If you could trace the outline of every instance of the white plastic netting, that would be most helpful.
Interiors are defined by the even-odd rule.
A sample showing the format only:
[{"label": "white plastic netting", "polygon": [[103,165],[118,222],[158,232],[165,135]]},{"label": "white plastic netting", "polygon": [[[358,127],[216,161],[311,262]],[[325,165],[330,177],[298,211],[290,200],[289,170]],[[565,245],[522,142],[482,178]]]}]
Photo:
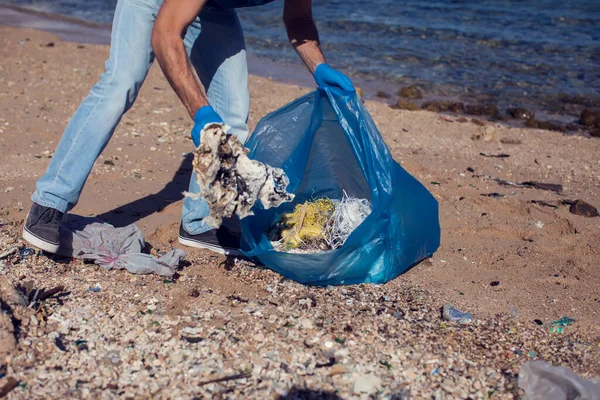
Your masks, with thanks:
[{"label": "white plastic netting", "polygon": [[361,199],[350,196],[344,190],[342,199],[337,203],[334,211],[327,225],[326,240],[332,250],[341,247],[346,241],[350,235],[367,217],[372,212],[372,207],[369,201],[365,199]]}]

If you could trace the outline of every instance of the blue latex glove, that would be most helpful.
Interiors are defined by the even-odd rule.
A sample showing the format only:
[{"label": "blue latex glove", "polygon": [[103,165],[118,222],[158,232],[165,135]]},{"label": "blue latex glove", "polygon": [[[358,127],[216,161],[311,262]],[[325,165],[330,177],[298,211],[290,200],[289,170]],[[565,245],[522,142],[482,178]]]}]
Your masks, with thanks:
[{"label": "blue latex glove", "polygon": [[200,145],[200,136],[201,132],[207,124],[216,123],[223,123],[223,121],[219,115],[215,111],[212,106],[208,105],[200,108],[196,113],[194,117],[194,126],[191,132],[191,136],[193,141],[196,148]]},{"label": "blue latex glove", "polygon": [[314,78],[316,82],[319,87],[336,86],[346,91],[353,92],[355,91],[352,82],[349,78],[339,71],[332,68],[326,63],[321,63],[323,64],[318,65],[314,72]]}]

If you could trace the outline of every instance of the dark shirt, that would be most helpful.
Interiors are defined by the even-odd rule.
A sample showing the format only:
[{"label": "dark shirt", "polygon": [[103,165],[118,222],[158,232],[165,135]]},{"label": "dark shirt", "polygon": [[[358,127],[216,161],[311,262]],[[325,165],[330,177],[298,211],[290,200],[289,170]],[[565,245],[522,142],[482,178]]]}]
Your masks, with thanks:
[{"label": "dark shirt", "polygon": [[271,2],[275,0],[208,0],[206,5],[210,6],[223,9],[233,9],[238,8],[258,6],[266,4]]}]

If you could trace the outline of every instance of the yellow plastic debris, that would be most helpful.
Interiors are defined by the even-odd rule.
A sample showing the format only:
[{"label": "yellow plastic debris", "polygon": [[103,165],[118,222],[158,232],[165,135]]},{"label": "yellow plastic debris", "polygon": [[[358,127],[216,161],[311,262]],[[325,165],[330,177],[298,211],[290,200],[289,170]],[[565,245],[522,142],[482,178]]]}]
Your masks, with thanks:
[{"label": "yellow plastic debris", "polygon": [[281,233],[284,246],[289,249],[295,249],[307,241],[325,240],[325,225],[335,209],[335,206],[331,200],[324,198],[296,205],[293,212],[282,215],[282,220],[284,228]]}]

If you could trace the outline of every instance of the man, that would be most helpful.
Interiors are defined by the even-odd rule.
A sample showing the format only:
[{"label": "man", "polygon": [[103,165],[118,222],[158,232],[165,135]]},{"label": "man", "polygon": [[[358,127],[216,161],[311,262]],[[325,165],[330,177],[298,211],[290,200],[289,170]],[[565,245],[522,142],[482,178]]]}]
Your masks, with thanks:
[{"label": "man", "polygon": [[[231,131],[244,143],[248,135],[247,121],[249,110],[248,76],[244,37],[235,8],[262,5],[273,0],[164,0],[127,0],[118,0],[112,27],[110,56],[106,64],[106,70],[84,100],[67,126],[46,173],[38,181],[32,199],[34,203],[28,215],[22,237],[33,245],[53,254],[58,250],[59,236],[59,224],[64,214],[75,206],[94,163],[110,139],[121,117],[133,104],[156,54],[165,75],[195,122],[191,134],[195,145],[199,146],[201,130],[209,123],[223,122],[231,127]],[[285,0],[283,17],[290,41],[320,86],[333,85],[349,91],[354,90],[351,81],[340,72],[329,67],[320,49],[318,35],[312,16],[310,0]],[[207,203],[201,199],[184,198],[179,240],[184,245],[235,255],[239,253],[239,236],[224,226],[217,230],[210,230],[202,221],[209,213]],[[189,192],[198,193],[199,187],[192,173]],[[193,66],[204,88],[204,93],[192,72]]]}]

